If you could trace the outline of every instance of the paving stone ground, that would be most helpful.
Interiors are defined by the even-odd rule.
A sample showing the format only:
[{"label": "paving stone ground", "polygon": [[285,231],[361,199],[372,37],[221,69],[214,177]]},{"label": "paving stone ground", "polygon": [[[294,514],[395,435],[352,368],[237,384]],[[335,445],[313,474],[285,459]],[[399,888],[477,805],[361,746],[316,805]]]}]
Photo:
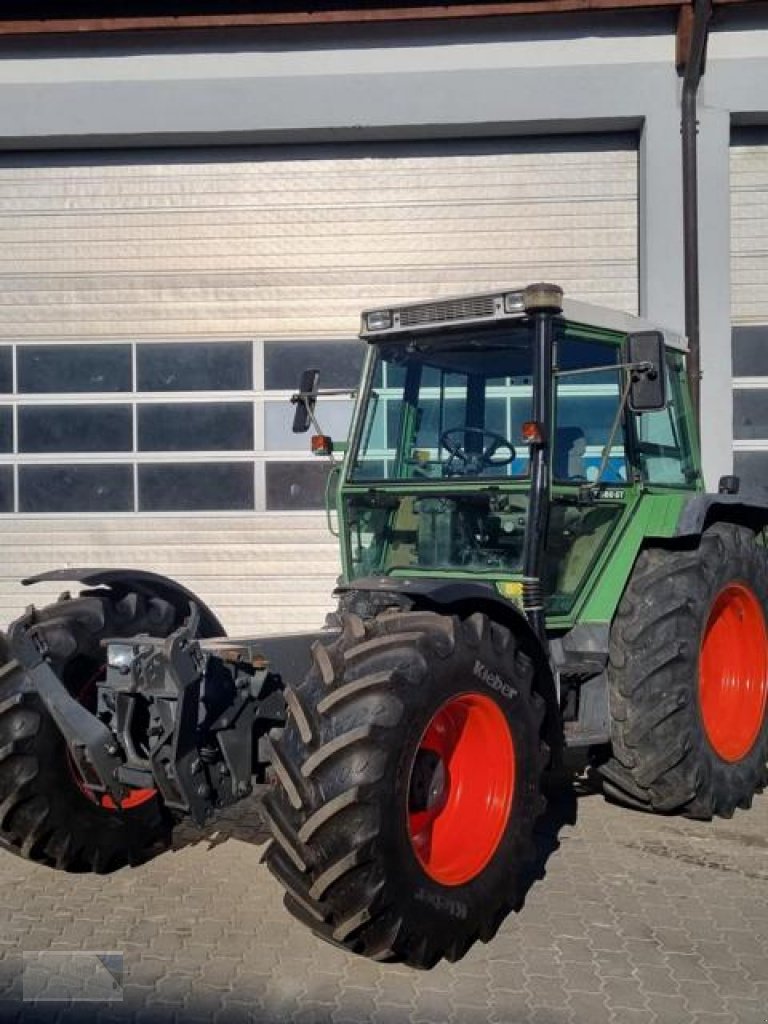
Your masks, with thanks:
[{"label": "paving stone ground", "polygon": [[[320,942],[282,910],[280,890],[260,861],[265,837],[255,802],[241,805],[203,833],[184,827],[174,849],[147,865],[106,876],[64,875],[0,853],[0,1020],[73,1024],[174,1024],[178,1022],[336,1024],[759,1024],[768,1023],[768,793],[731,820],[703,823],[636,813],[610,805],[592,791],[572,798],[563,790],[542,827],[540,839],[544,876],[533,884],[522,912],[507,919],[493,943],[476,946],[461,962],[424,972],[366,962]],[[124,953],[123,1002],[75,1004],[22,1002],[22,952],[102,950]]]}]

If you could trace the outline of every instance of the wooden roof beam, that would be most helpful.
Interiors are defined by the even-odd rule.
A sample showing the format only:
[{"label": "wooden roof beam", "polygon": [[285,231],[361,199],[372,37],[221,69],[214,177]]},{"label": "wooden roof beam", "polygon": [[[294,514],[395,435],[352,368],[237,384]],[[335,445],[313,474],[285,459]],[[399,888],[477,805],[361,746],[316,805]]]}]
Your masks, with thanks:
[{"label": "wooden roof beam", "polygon": [[[681,0],[498,0],[493,2],[412,5],[404,7],[371,7],[310,10],[265,10],[249,13],[167,14],[112,17],[4,18],[0,15],[0,35],[17,36],[171,30],[236,29],[269,27],[418,21],[620,11],[628,12],[658,9],[678,9]],[[752,0],[716,0],[717,3],[748,3]]]}]

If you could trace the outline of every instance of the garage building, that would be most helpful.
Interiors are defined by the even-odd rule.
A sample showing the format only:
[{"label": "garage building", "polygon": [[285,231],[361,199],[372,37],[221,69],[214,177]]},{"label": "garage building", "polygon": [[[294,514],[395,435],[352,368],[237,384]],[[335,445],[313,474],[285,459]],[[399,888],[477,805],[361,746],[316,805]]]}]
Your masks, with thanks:
[{"label": "garage building", "polygon": [[[185,17],[185,4],[158,4],[141,20],[76,17],[56,22],[0,16],[0,45],[0,606],[6,619],[28,602],[18,578],[56,566],[136,566],[166,573],[201,593],[232,631],[301,629],[321,623],[339,566],[323,511],[326,465],[308,457],[306,437],[292,435],[289,397],[304,366],[318,366],[323,386],[353,389],[364,351],[356,336],[361,307],[554,279],[572,296],[627,310],[682,331],[684,322],[683,234],[679,64],[692,8],[666,3],[614,4],[615,11],[553,13],[550,3],[379,7],[367,4],[343,17],[329,5],[260,4],[210,5],[217,17]],[[745,483],[768,481],[768,136],[768,28],[754,4],[715,4],[699,101],[699,196],[703,450],[709,487],[733,466]],[[320,407],[325,430],[343,437],[352,403],[342,396]],[[40,586],[36,602],[56,594]]]}]

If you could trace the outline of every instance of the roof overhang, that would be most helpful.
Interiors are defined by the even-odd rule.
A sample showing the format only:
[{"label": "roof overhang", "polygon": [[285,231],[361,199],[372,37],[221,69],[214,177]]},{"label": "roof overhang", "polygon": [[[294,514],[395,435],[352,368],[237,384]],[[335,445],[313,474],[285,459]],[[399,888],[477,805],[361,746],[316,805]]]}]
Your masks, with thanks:
[{"label": "roof overhang", "polygon": [[[341,0],[322,2],[283,0],[261,3],[238,0],[206,0],[195,2],[152,0],[128,4],[106,0],[102,3],[77,1],[67,4],[64,12],[61,3],[13,0],[3,4],[0,13],[0,36],[18,36],[145,31],[235,29],[293,26],[426,21],[456,19],[617,12],[634,13],[652,10],[679,10],[691,7],[691,0],[497,0],[493,2],[462,0],[440,3],[424,0],[420,3],[392,2],[388,5],[356,0],[346,4]],[[713,0],[716,7],[757,3],[763,0]]]},{"label": "roof overhang", "polygon": [[[361,315],[360,337],[368,342],[407,339],[416,334],[485,326],[528,318],[525,306],[525,287],[518,287],[498,291],[467,294],[364,310]],[[562,317],[571,323],[603,330],[622,335],[638,332],[661,331],[667,346],[684,351],[688,350],[687,340],[677,332],[629,313],[563,296]],[[370,327],[371,315],[384,315],[382,326]]]}]

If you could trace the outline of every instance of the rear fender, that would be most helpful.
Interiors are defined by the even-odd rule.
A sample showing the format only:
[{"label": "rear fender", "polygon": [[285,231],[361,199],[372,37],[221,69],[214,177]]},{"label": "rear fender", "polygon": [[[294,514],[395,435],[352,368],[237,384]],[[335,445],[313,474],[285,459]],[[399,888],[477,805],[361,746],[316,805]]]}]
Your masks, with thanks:
[{"label": "rear fender", "polygon": [[683,510],[677,528],[676,537],[691,537],[698,536],[710,526],[717,522],[724,522],[747,527],[757,533],[768,526],[768,488],[734,495],[726,494],[700,494],[692,497]]},{"label": "rear fender", "polygon": [[159,574],[142,570],[103,568],[67,568],[54,570],[23,579],[22,583],[26,586],[42,582],[78,582],[88,587],[107,586],[118,595],[133,591],[148,597],[158,597],[168,602],[176,609],[180,620],[187,616],[190,602],[194,602],[200,613],[200,623],[198,633],[199,637],[226,637],[226,631],[214,613],[196,594],[174,580]]}]

